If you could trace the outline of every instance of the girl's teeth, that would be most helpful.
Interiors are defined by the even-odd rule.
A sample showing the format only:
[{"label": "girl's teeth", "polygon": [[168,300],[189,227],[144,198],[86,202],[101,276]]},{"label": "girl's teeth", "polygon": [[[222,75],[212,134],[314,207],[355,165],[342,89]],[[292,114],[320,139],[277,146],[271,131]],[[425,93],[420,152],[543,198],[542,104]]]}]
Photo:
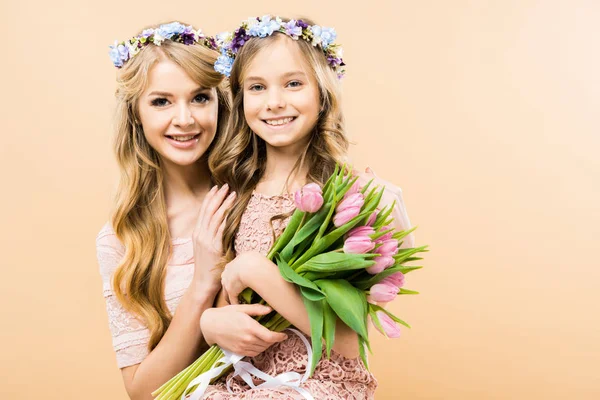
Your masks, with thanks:
[{"label": "girl's teeth", "polygon": [[271,120],[267,120],[265,121],[267,124],[276,126],[277,125],[282,125],[290,122],[294,119],[292,118],[284,118],[286,119]]},{"label": "girl's teeth", "polygon": [[176,137],[178,136],[172,136],[173,139],[177,141],[187,141],[194,138],[196,136],[194,135],[192,136],[182,136]]}]

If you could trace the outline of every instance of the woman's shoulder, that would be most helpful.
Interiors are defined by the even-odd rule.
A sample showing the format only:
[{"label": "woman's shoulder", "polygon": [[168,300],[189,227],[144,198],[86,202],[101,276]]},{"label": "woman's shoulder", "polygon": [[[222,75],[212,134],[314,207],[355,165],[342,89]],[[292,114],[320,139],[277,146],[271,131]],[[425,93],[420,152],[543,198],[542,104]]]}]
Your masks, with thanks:
[{"label": "woman's shoulder", "polygon": [[98,233],[96,237],[96,245],[97,251],[112,249],[114,251],[120,254],[124,253],[124,247],[117,237],[117,236],[110,222],[106,222],[102,227]]}]

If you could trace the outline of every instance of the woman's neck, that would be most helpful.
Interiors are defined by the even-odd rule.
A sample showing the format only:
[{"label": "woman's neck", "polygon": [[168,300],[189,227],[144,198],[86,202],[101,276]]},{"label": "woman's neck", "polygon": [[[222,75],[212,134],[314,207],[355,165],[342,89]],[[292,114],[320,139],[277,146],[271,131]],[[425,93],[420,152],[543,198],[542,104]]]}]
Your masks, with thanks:
[{"label": "woman's neck", "polygon": [[205,161],[199,161],[191,166],[181,166],[167,162],[163,162],[164,181],[164,189],[167,212],[167,220],[171,237],[191,237],[202,202],[212,185],[209,169]]}]

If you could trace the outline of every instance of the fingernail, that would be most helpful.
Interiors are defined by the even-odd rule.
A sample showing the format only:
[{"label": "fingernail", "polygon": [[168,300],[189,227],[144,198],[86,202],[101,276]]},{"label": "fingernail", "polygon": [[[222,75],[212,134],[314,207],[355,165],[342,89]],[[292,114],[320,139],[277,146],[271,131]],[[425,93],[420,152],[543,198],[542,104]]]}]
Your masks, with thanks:
[{"label": "fingernail", "polygon": [[230,199],[234,198],[236,196],[236,192],[231,192],[228,197]]},{"label": "fingernail", "polygon": [[227,183],[225,183],[222,188],[222,189],[226,190],[224,189],[228,189],[228,187],[229,187]]}]

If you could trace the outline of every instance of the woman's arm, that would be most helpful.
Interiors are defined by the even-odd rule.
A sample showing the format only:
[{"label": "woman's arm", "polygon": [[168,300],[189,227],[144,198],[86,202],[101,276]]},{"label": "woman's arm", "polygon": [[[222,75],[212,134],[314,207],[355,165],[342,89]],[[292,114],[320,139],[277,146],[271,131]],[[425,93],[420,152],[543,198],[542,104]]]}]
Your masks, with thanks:
[{"label": "woman's arm", "polygon": [[183,296],[169,327],[160,342],[140,364],[122,368],[122,374],[126,390],[132,400],[152,400],[151,393],[190,364],[201,355],[202,335],[199,322],[203,312],[212,305],[220,286],[193,282]]}]

